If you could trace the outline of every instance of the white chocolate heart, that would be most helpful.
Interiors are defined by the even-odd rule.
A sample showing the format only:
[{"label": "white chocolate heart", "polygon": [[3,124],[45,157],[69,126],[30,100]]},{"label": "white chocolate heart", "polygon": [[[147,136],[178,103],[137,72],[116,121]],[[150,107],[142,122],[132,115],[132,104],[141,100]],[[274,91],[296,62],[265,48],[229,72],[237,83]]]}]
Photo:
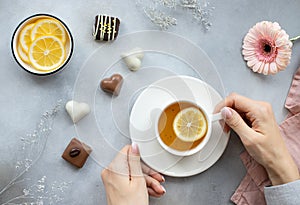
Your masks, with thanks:
[{"label": "white chocolate heart", "polygon": [[143,57],[144,57],[144,53],[142,49],[138,48],[136,48],[128,52],[121,55],[121,56],[123,59],[128,68],[132,71],[136,71],[140,69]]},{"label": "white chocolate heart", "polygon": [[85,103],[81,103],[71,100],[66,103],[65,108],[71,118],[74,123],[76,123],[88,114],[89,114],[90,110],[90,109],[89,105]]}]

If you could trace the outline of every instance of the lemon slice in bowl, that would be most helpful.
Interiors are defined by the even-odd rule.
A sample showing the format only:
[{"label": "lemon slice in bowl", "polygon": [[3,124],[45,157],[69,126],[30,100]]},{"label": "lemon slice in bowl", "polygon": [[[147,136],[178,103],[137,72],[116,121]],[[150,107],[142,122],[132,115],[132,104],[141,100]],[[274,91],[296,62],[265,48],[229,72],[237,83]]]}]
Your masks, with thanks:
[{"label": "lemon slice in bowl", "polygon": [[63,44],[60,39],[54,36],[43,36],[38,38],[31,44],[28,55],[32,66],[36,69],[42,71],[50,71],[55,69],[62,65],[65,59],[65,49]]},{"label": "lemon slice in bowl", "polygon": [[62,41],[63,44],[65,44],[66,40],[66,33],[64,28],[61,24],[61,23],[56,20],[48,18],[43,19],[39,20],[34,24],[36,25],[32,28],[31,35],[31,40],[33,41],[38,38],[42,36],[54,36],[58,38]]},{"label": "lemon slice in bowl", "polygon": [[24,27],[21,31],[19,35],[19,43],[21,46],[23,50],[23,51],[27,53],[29,49],[31,42],[32,44],[31,37],[31,31],[35,24],[33,23],[31,24],[29,24]]},{"label": "lemon slice in bowl", "polygon": [[198,109],[194,107],[190,107],[182,110],[177,114],[173,122],[173,128],[176,135],[180,140],[187,142],[193,142],[198,140],[205,136],[207,131],[207,123],[205,115]]},{"label": "lemon slice in bowl", "polygon": [[19,45],[18,43],[17,47],[17,51],[19,55],[19,56],[22,60],[23,61],[26,63],[30,63],[29,60],[28,55],[27,57],[27,53],[24,52],[20,43]]}]

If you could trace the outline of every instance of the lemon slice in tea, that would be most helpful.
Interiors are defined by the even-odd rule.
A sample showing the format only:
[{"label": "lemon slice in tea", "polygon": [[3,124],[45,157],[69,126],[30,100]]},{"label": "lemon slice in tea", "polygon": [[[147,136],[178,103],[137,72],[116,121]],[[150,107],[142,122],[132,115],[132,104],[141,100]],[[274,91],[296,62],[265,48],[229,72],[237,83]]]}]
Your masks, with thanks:
[{"label": "lemon slice in tea", "polygon": [[173,128],[175,133],[180,140],[187,142],[193,142],[198,140],[205,136],[207,131],[207,123],[205,115],[198,109],[193,107],[189,107],[182,110],[177,114],[173,122]]}]

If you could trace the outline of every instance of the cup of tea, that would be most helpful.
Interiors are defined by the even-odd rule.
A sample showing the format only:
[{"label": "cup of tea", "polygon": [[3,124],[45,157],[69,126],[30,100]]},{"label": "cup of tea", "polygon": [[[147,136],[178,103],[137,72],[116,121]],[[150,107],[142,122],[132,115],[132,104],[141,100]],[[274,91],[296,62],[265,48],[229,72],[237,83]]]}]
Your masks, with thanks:
[{"label": "cup of tea", "polygon": [[215,114],[211,114],[206,111],[203,107],[196,103],[188,101],[176,101],[167,105],[158,116],[156,123],[156,136],[159,143],[165,150],[172,154],[179,156],[189,156],[194,154],[198,152],[205,147],[211,136],[212,128],[212,123],[221,119],[222,118],[220,113]]}]

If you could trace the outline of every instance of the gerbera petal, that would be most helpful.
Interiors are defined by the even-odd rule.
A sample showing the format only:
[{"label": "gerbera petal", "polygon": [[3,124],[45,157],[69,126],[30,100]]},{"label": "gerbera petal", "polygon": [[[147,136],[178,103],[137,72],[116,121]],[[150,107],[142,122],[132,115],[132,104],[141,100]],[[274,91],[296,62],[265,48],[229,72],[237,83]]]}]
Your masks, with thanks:
[{"label": "gerbera petal", "polygon": [[268,75],[269,73],[269,65],[271,64],[267,63],[266,63],[264,67],[263,72],[264,75]]},{"label": "gerbera petal", "polygon": [[262,22],[262,24],[259,24],[257,27],[257,31],[260,35],[260,37],[265,37],[265,32],[264,28],[265,26],[265,22]]},{"label": "gerbera petal", "polygon": [[256,43],[257,36],[256,36],[252,33],[248,33],[248,36],[247,34],[244,40],[244,42],[255,43]]},{"label": "gerbera petal", "polygon": [[287,33],[283,30],[280,30],[277,34],[276,38],[279,39],[281,39],[285,41],[285,42],[289,41],[289,37]]},{"label": "gerbera petal", "polygon": [[265,64],[264,62],[261,62],[260,66],[257,72],[260,73],[262,73],[264,68]]},{"label": "gerbera petal", "polygon": [[259,30],[260,29],[255,28],[251,28],[253,29],[250,29],[248,34],[246,35],[251,34],[256,38],[256,39],[261,38],[261,34]]},{"label": "gerbera petal", "polygon": [[289,64],[289,60],[282,58],[278,58],[280,57],[276,58],[276,64],[277,64],[279,69],[281,70],[285,70],[283,69]]},{"label": "gerbera petal", "polygon": [[254,55],[255,57],[256,53],[256,52],[252,50],[245,50],[245,48],[242,52],[243,55],[246,56],[250,56]]},{"label": "gerbera petal", "polygon": [[270,38],[270,33],[274,30],[273,27],[272,23],[270,22],[265,22],[264,26],[264,30],[265,36],[266,38]]},{"label": "gerbera petal", "polygon": [[248,55],[250,56],[246,56],[243,58],[247,61],[251,61],[255,59],[257,59],[258,60],[256,56],[254,55]]},{"label": "gerbera petal", "polygon": [[285,45],[288,45],[288,42],[285,40],[287,39],[285,39],[281,37],[282,38],[277,38],[275,41],[275,45],[278,47]]},{"label": "gerbera petal", "polygon": [[273,25],[274,29],[277,30],[281,30],[281,29],[280,25],[276,22],[274,22]]},{"label": "gerbera petal", "polygon": [[278,71],[277,66],[275,62],[272,62],[270,65],[270,73],[272,74],[276,74]]},{"label": "gerbera petal", "polygon": [[252,59],[247,62],[247,64],[250,68],[251,67],[255,65],[255,64],[259,62],[257,58],[254,58]]},{"label": "gerbera petal", "polygon": [[286,66],[282,66],[278,65],[278,70],[281,71],[285,70]]},{"label": "gerbera petal", "polygon": [[259,62],[255,64],[252,68],[253,71],[256,72],[258,71],[262,63],[262,62],[259,61]]},{"label": "gerbera petal", "polygon": [[255,50],[258,49],[254,46],[249,44],[245,44],[241,47],[247,50]]},{"label": "gerbera petal", "polygon": [[254,57],[256,57],[256,55],[255,51],[247,50],[243,50],[242,53],[244,55],[244,59],[248,61],[249,60],[253,58]]},{"label": "gerbera petal", "polygon": [[276,41],[277,31],[276,30],[272,30],[272,32],[271,30],[269,34],[271,39],[274,43]]},{"label": "gerbera petal", "polygon": [[291,53],[292,52],[282,51],[278,51],[277,57],[284,59],[290,59]]}]

